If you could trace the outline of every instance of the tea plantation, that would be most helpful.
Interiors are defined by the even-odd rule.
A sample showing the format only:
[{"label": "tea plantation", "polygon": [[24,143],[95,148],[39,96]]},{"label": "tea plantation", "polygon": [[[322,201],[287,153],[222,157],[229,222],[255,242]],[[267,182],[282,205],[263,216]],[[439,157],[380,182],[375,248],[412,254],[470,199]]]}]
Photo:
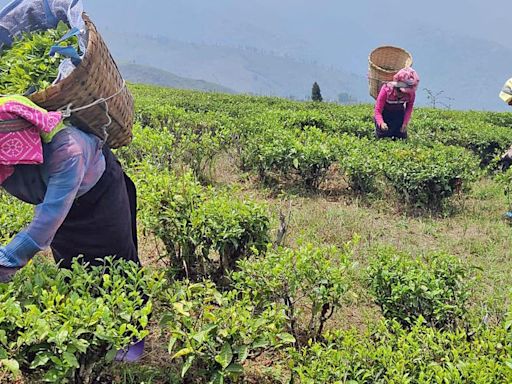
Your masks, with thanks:
[{"label": "tea plantation", "polygon": [[[508,195],[512,174],[501,171],[497,159],[512,143],[512,114],[418,108],[414,113],[406,142],[374,139],[371,105],[343,106],[328,103],[296,102],[283,99],[184,91],[140,85],[131,85],[137,103],[133,143],[115,152],[138,189],[139,248],[145,268],[140,272],[131,264],[115,262],[87,271],[77,263],[71,271],[56,269],[48,253],[39,255],[8,284],[0,284],[0,383],[387,383],[512,383],[512,262],[512,227],[501,217],[509,208]],[[0,192],[0,238],[5,242],[31,220],[32,208]],[[140,363],[127,365],[112,362],[116,351],[128,343],[146,336],[146,355]]]}]

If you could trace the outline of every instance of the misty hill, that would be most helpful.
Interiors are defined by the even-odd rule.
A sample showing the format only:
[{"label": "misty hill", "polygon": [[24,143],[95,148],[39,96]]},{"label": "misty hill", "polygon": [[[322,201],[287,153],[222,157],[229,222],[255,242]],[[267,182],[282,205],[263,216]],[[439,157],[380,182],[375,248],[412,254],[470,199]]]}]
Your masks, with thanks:
[{"label": "misty hill", "polygon": [[[496,97],[501,85],[511,74],[512,43],[504,33],[502,25],[506,25],[506,0],[496,0],[492,7],[478,0],[468,0],[461,8],[460,3],[435,0],[407,4],[406,16],[403,1],[389,0],[383,7],[369,0],[348,3],[335,0],[308,2],[304,0],[257,0],[250,2],[219,0],[212,2],[201,0],[152,0],[152,12],[144,0],[131,0],[128,7],[122,0],[87,0],[84,4],[102,32],[109,30],[122,34],[135,34],[173,39],[173,54],[165,55],[155,50],[164,49],[167,44],[138,46],[145,60],[135,60],[139,64],[151,64],[184,77],[198,78],[223,85],[238,91],[302,98],[309,93],[312,82],[317,80],[325,96],[332,99],[342,92],[352,93],[359,101],[369,101],[366,78],[368,53],[375,47],[389,44],[402,46],[412,52],[422,81],[418,95],[419,105],[429,105],[424,88],[437,92],[442,90],[448,98],[443,100],[454,108],[503,110],[507,107]],[[123,50],[121,39],[110,39],[118,57],[130,56],[129,48]],[[123,17],[116,17],[118,10],[123,7]]]},{"label": "misty hill", "polygon": [[[84,7],[106,39],[118,62],[128,62],[158,68],[184,78],[201,79],[239,92],[300,98],[310,96],[312,83],[317,80],[326,99],[334,99],[343,92],[360,101],[369,101],[367,82],[368,55],[373,48],[383,45],[398,45],[407,49],[414,55],[414,66],[422,77],[417,99],[419,105],[430,105],[424,88],[443,93],[445,103],[456,109],[508,110],[497,96],[504,81],[512,75],[512,43],[502,28],[507,23],[509,0],[495,0],[492,7],[479,0],[466,0],[462,8],[460,2],[437,1],[404,3],[399,0],[390,0],[378,5],[373,1],[342,2],[338,0],[321,0],[314,2],[303,0],[256,0],[249,2],[229,0],[152,0],[150,8],[146,0],[108,0],[84,0]],[[8,0],[0,0],[0,5],[5,5]]]},{"label": "misty hill", "polygon": [[114,31],[109,28],[103,28],[102,33],[116,59],[121,62],[129,62],[139,65],[157,67],[185,78],[203,79],[208,82],[219,84],[235,91],[260,95],[272,95],[302,99],[310,96],[313,82],[318,81],[323,95],[327,99],[336,99],[340,93],[347,93],[361,101],[368,101],[366,79],[342,70],[284,56],[280,56],[253,48],[241,48],[182,42],[158,36],[133,35]]},{"label": "misty hill", "polygon": [[167,71],[152,67],[134,64],[120,64],[119,68],[124,78],[128,81],[135,83],[139,83],[150,84],[181,89],[188,89],[211,92],[236,93],[232,90],[218,84],[207,82],[203,80],[197,80],[181,77]]}]

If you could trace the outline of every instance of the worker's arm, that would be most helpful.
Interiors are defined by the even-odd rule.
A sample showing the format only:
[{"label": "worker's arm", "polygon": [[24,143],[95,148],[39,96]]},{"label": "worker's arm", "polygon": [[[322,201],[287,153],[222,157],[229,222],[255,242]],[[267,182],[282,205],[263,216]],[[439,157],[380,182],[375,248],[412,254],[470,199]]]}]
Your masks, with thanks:
[{"label": "worker's arm", "polygon": [[4,247],[0,247],[0,266],[9,267],[22,267],[39,251],[49,246],[59,228],[65,219],[72,205],[85,173],[85,164],[83,155],[67,142],[60,143],[58,142],[52,145],[48,160],[49,179],[44,199],[42,203],[36,206],[33,220],[28,227],[16,235],[9,244]]},{"label": "worker's arm", "polygon": [[381,88],[375,103],[374,116],[375,122],[377,123],[378,127],[381,127],[384,122],[383,118],[382,113],[384,109],[388,95],[387,88],[386,84],[381,87]]}]

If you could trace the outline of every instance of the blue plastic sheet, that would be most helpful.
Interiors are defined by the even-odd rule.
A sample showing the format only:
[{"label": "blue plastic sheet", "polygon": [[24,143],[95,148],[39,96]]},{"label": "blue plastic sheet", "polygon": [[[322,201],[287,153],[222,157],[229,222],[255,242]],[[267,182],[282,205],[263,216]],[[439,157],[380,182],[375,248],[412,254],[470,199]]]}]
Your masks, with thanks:
[{"label": "blue plastic sheet", "polygon": [[12,42],[12,38],[24,32],[52,29],[56,27],[59,21],[63,21],[70,25],[70,31],[67,35],[74,35],[78,37],[80,51],[79,53],[72,49],[60,49],[57,47],[52,48],[52,55],[57,52],[69,58],[63,60],[59,67],[59,75],[56,82],[61,80],[69,75],[80,62],[86,52],[87,40],[87,33],[82,15],[83,11],[82,0],[13,0],[0,11],[0,49],[6,45],[9,46]]}]

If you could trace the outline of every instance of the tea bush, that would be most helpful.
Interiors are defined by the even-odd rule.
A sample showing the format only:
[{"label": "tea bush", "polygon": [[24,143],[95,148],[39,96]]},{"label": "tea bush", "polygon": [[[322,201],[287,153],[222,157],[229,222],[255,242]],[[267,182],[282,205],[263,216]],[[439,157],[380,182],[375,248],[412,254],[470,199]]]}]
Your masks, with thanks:
[{"label": "tea bush", "polygon": [[220,280],[227,270],[233,267],[238,259],[248,256],[255,250],[263,251],[269,241],[269,219],[264,206],[250,200],[238,198],[228,191],[217,190],[212,187],[204,187],[189,173],[179,176],[169,172],[156,172],[152,166],[144,164],[139,169],[134,178],[137,183],[140,195],[140,218],[145,228],[151,231],[162,240],[166,248],[170,267],[181,277],[187,277],[194,280],[203,277],[210,277]]},{"label": "tea bush", "polygon": [[247,296],[236,291],[219,292],[211,282],[206,281],[202,283],[177,282],[167,289],[163,300],[164,310],[162,325],[164,329],[170,336],[168,350],[172,360],[178,362],[182,377],[200,377],[202,382],[216,383],[232,382],[243,375],[245,362],[265,352],[269,352],[288,345],[294,341],[293,337],[284,331],[286,320],[283,310],[277,304],[269,304],[264,310],[257,310]]},{"label": "tea bush", "polygon": [[394,319],[406,327],[412,327],[421,317],[426,325],[441,329],[452,329],[466,317],[471,291],[472,275],[469,267],[465,265],[456,257],[443,253],[431,253],[422,258],[414,258],[410,255],[399,252],[391,248],[382,248],[377,251],[377,255],[371,261],[368,269],[369,287],[375,301],[380,307],[384,316],[389,319]]},{"label": "tea bush", "polygon": [[354,192],[363,194],[379,192],[382,186],[379,182],[382,178],[385,164],[386,154],[375,141],[369,140],[364,138],[360,139],[353,136],[345,135],[334,141],[335,152],[340,171],[345,178],[349,186]]},{"label": "tea bush", "polygon": [[151,164],[157,169],[172,169],[174,164],[173,160],[180,157],[180,152],[176,145],[176,140],[167,129],[157,128],[147,126],[143,127],[138,123],[135,123],[132,130],[133,135],[133,139],[129,146],[119,148],[115,151],[116,155],[122,162],[124,167],[131,168],[135,167],[140,163],[145,161]]},{"label": "tea bush", "polygon": [[469,187],[476,179],[479,174],[477,160],[468,152],[462,148],[446,146],[439,144],[428,147],[420,147],[412,146],[408,143],[394,142],[388,140],[376,141],[365,139],[359,139],[352,136],[343,136],[332,140],[334,149],[340,170],[347,180],[348,185],[357,193],[383,193],[388,186],[395,190],[396,199],[409,205],[438,211],[442,206],[443,201],[457,192],[461,192]]},{"label": "tea bush", "polygon": [[324,343],[314,343],[298,351],[290,349],[291,365],[294,375],[303,384],[334,383],[385,384],[389,383],[446,384],[476,384],[507,383],[512,382],[511,356],[512,350],[512,342],[509,334],[501,327],[493,329],[481,329],[473,334],[461,329],[448,332],[422,326],[423,320],[418,318],[418,322],[409,330],[404,330],[398,322],[384,321],[364,333],[356,330],[338,331],[328,334]]},{"label": "tea bush", "polygon": [[[40,259],[36,259],[17,273],[11,283],[0,285],[0,358],[11,363],[6,366],[16,373],[20,372],[31,382],[74,383],[90,383],[107,369],[115,355],[116,351],[137,340],[144,338],[148,333],[146,328],[152,309],[151,297],[161,289],[163,281],[160,274],[147,272],[131,262],[106,260],[105,266],[85,267],[75,261],[71,270],[61,269]],[[142,294],[149,300],[144,301]]]},{"label": "tea bush", "polygon": [[321,335],[326,322],[330,319],[349,297],[349,292],[352,282],[349,244],[343,251],[332,247],[316,248],[309,244],[296,250],[284,248],[269,252],[263,257],[239,261],[240,271],[232,273],[232,281],[237,290],[249,293],[258,307],[265,308],[268,303],[281,303],[285,305],[287,317],[290,321],[288,327],[289,331],[300,344],[309,339],[318,339]]},{"label": "tea bush", "polygon": [[484,167],[490,164],[493,158],[507,149],[512,141],[512,132],[507,124],[503,125],[507,121],[500,117],[494,118],[490,115],[486,113],[432,110],[426,109],[421,109],[416,112],[411,124],[412,125],[411,132],[415,134],[416,140],[423,145],[429,145],[433,143],[439,143],[443,144],[463,147],[473,152],[480,160],[480,165]]},{"label": "tea bush", "polygon": [[[144,141],[144,135],[147,134],[151,140],[155,136],[147,130],[152,129],[162,133],[164,141],[156,147],[161,148],[163,144],[171,144],[171,148],[164,147],[168,149],[174,161],[187,165],[195,174],[199,178],[204,181],[209,181],[215,158],[229,147],[233,139],[234,131],[232,120],[222,113],[202,113],[188,112],[177,107],[159,103],[158,105],[146,104],[140,105],[138,102],[136,112],[136,119],[142,127],[147,127],[140,138]],[[150,149],[147,142],[138,145]],[[151,150],[146,155],[152,156]]]},{"label": "tea bush", "polygon": [[384,150],[386,151],[383,168],[384,175],[390,185],[394,188],[399,199],[410,205],[439,211],[443,200],[468,187],[478,177],[478,165],[476,159],[464,149],[440,145],[435,145],[431,148],[411,147],[397,143],[388,143]]},{"label": "tea bush", "polygon": [[254,135],[245,142],[242,154],[244,166],[258,171],[260,178],[264,180],[275,173],[282,180],[291,179],[297,175],[306,187],[317,188],[323,179],[330,165],[334,163],[335,159],[334,153],[329,135],[314,127],[307,127],[300,129],[285,129],[277,127],[269,127],[258,135]]}]

